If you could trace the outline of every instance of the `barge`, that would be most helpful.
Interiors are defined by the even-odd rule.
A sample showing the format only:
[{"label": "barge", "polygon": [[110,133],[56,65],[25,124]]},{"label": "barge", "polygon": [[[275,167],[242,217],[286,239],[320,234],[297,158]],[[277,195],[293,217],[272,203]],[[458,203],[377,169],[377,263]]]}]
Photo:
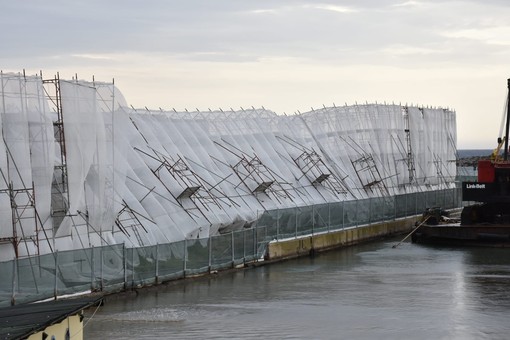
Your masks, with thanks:
[{"label": "barge", "polygon": [[[510,122],[509,118],[510,106],[509,96],[507,100],[505,135],[498,138],[498,146],[491,155],[490,160],[479,160],[477,182],[462,182],[462,201],[475,203],[464,206],[459,218],[453,218],[440,208],[429,208],[424,212],[421,223],[416,229],[412,236],[412,242],[417,243],[422,243],[448,245],[506,247],[510,247],[510,168],[508,139]],[[510,78],[507,83],[510,94]]]}]

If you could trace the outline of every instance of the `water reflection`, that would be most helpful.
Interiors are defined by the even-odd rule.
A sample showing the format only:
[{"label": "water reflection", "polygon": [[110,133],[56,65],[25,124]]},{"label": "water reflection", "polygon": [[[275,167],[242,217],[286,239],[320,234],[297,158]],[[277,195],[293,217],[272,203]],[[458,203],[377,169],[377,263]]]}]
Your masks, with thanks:
[{"label": "water reflection", "polygon": [[364,338],[393,339],[397,338],[430,339],[507,338],[507,316],[510,311],[510,261],[507,249],[444,249],[404,243],[394,250],[394,240],[348,248],[320,255],[222,275],[208,279],[174,283],[109,298],[105,306],[98,311],[85,330],[86,338],[208,338],[257,339],[263,337],[273,339],[312,339]]}]

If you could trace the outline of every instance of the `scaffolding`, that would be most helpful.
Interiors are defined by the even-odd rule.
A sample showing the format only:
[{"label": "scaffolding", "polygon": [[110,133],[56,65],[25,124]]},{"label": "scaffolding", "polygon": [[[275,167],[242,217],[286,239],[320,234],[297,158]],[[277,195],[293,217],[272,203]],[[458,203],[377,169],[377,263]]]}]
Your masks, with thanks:
[{"label": "scaffolding", "polygon": [[315,188],[321,186],[336,194],[340,194],[344,197],[347,195],[348,191],[343,179],[338,177],[334,173],[326,164],[319,153],[312,149],[306,147],[287,136],[283,136],[278,138],[298,150],[301,153],[296,157],[292,159],[301,171],[302,171],[303,175],[297,179],[299,180],[305,176]]},{"label": "scaffolding", "polygon": [[[52,246],[44,228],[40,217],[37,211],[35,195],[35,186],[33,180],[27,180],[26,175],[16,162],[17,154],[12,152],[6,139],[6,131],[2,131],[2,135],[6,159],[6,169],[0,169],[0,174],[3,189],[0,189],[0,194],[7,195],[10,203],[12,230],[11,236],[0,238],[0,243],[9,243],[12,245],[15,257],[18,258],[26,256],[41,255],[41,242],[47,242],[49,250],[52,250]],[[18,92],[14,95],[19,95],[21,100],[20,110],[19,114],[26,115],[28,110],[27,97],[27,80],[23,71],[23,75],[18,75],[16,80],[19,84]],[[5,97],[13,94],[8,94],[4,92],[4,74],[0,70],[2,102],[2,113],[7,115],[9,110],[6,106]],[[20,255],[20,244],[24,245],[25,255]],[[3,129],[7,127],[2,124]],[[41,231],[44,236],[40,235]]]},{"label": "scaffolding", "polygon": [[[206,181],[190,168],[185,160],[181,156],[177,155],[175,159],[153,149],[152,150],[156,156],[153,156],[137,148],[138,151],[159,162],[159,164],[155,169],[151,169],[155,176],[166,186],[161,176],[162,171],[167,171],[180,186],[180,193],[174,196],[175,200],[183,207],[182,202],[189,199],[194,205],[194,209],[200,209],[199,204],[207,210],[210,210],[211,205],[215,206],[219,209],[223,209],[220,203],[220,197],[228,197],[223,193],[213,186],[207,185]],[[219,197],[213,194],[212,190],[218,191]],[[169,188],[167,187],[168,191],[171,192]]]},{"label": "scaffolding", "polygon": [[359,158],[351,161],[353,167],[361,184],[366,191],[373,191],[373,189],[378,189],[383,196],[389,196],[389,192],[382,178],[373,158],[371,154],[364,154]]},{"label": "scaffolding", "polygon": [[[151,147],[147,143],[147,148],[152,152],[150,153],[134,146],[134,150],[148,157],[159,164],[155,168],[149,166],[151,171],[171,195],[177,203],[191,218],[195,219],[201,215],[210,224],[212,224],[207,213],[214,207],[223,211],[223,204],[229,207],[233,204],[238,205],[217,187],[227,178],[223,179],[213,186],[190,167],[183,157],[179,155],[172,157]],[[162,177],[163,172],[170,174],[179,185],[180,190],[176,193],[171,189]],[[131,121],[146,143],[148,141],[132,119]]]},{"label": "scaffolding", "polygon": [[56,118],[53,122],[54,136],[56,142],[60,150],[59,155],[59,162],[54,167],[54,173],[52,185],[51,200],[51,214],[53,218],[53,228],[55,232],[61,224],[63,220],[68,213],[69,205],[69,195],[68,180],[67,163],[63,116],[59,74],[58,73],[52,78],[42,80],[46,97],[51,105],[51,109],[56,113]]},{"label": "scaffolding", "polygon": [[283,199],[292,199],[293,197],[288,190],[283,187],[291,184],[277,179],[278,175],[263,163],[259,157],[253,151],[253,155],[248,155],[244,152],[233,145],[222,139],[222,143],[215,142],[216,144],[235,156],[238,160],[236,163],[227,165],[232,169],[241,182],[235,187],[238,188],[242,183],[256,198],[262,205],[258,195],[265,195],[274,199],[281,203]]},{"label": "scaffolding", "polygon": [[[426,108],[422,118],[418,107],[374,104],[324,108],[290,117],[259,109],[199,112],[131,111],[120,92],[113,84],[61,79],[58,74],[51,79],[11,74],[4,78],[7,85],[2,88],[5,112],[2,116],[3,143],[0,147],[0,168],[5,179],[0,178],[0,216],[6,221],[0,233],[0,254],[13,255],[11,243],[19,254],[49,253],[42,233],[47,232],[51,246],[62,249],[110,244],[152,245],[164,238],[174,241],[210,236],[252,225],[260,216],[260,211],[308,206],[360,198],[377,198],[444,187],[453,188],[454,164],[449,163],[455,147],[454,112]],[[24,183],[19,180],[13,164],[17,163]]]},{"label": "scaffolding", "polygon": [[156,223],[145,216],[143,216],[139,213],[133,209],[123,200],[121,210],[119,211],[115,220],[115,224],[120,231],[129,239],[131,235],[127,229],[131,229],[140,247],[145,245],[142,238],[140,234],[140,229],[144,231],[147,235],[148,231],[141,222],[141,218],[147,220],[153,224]]},{"label": "scaffolding", "polygon": [[416,172],[413,153],[412,149],[409,116],[409,111],[407,106],[402,106],[402,112],[404,120],[404,128],[406,144],[406,150],[407,154],[406,155],[405,162],[408,168],[409,184],[412,184],[415,180]]},{"label": "scaffolding", "polygon": [[[20,257],[19,252],[19,244],[24,243],[26,247],[26,251],[28,255],[40,255],[39,240],[40,225],[35,210],[35,195],[33,187],[19,188],[17,189],[13,188],[12,182],[9,184],[7,189],[0,190],[0,194],[4,194],[8,195],[11,203],[12,217],[12,236],[0,238],[0,242],[4,243],[8,242],[12,244],[16,258]],[[35,248],[35,253],[31,253],[28,246],[29,243],[33,243]],[[28,230],[33,230],[33,233],[28,234]],[[30,223],[30,227],[26,225]]]}]

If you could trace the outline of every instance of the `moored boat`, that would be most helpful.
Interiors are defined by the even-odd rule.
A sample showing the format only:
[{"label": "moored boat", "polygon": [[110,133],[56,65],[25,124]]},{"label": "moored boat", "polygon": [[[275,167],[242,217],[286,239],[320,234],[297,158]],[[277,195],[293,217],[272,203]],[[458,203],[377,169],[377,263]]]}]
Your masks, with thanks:
[{"label": "moored boat", "polygon": [[[505,133],[503,137],[498,138],[498,145],[492,154],[490,160],[479,160],[478,165],[478,177],[476,182],[462,182],[462,200],[466,202],[477,202],[463,207],[460,218],[452,218],[444,211],[439,208],[430,208],[425,211],[420,225],[413,232],[412,241],[416,243],[426,243],[450,245],[510,247],[510,168],[508,139],[510,122],[509,118],[510,106],[509,95],[507,102]],[[510,78],[507,82],[510,95]]]}]

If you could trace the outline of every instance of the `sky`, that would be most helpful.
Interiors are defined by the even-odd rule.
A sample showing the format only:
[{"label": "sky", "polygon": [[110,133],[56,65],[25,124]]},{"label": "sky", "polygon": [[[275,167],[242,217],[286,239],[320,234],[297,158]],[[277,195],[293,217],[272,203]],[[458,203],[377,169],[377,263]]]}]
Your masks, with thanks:
[{"label": "sky", "polygon": [[197,110],[264,107],[280,114],[291,114],[325,106],[364,103],[394,103],[449,108],[457,112],[457,145],[459,149],[495,149],[508,92],[507,83],[510,72],[510,5],[507,0],[419,1],[387,0],[308,1],[304,0],[80,0],[0,0],[1,19],[0,24],[0,69],[5,72],[43,73],[43,78],[52,78],[58,71],[61,78],[110,81],[114,79],[130,105],[155,109]]}]

